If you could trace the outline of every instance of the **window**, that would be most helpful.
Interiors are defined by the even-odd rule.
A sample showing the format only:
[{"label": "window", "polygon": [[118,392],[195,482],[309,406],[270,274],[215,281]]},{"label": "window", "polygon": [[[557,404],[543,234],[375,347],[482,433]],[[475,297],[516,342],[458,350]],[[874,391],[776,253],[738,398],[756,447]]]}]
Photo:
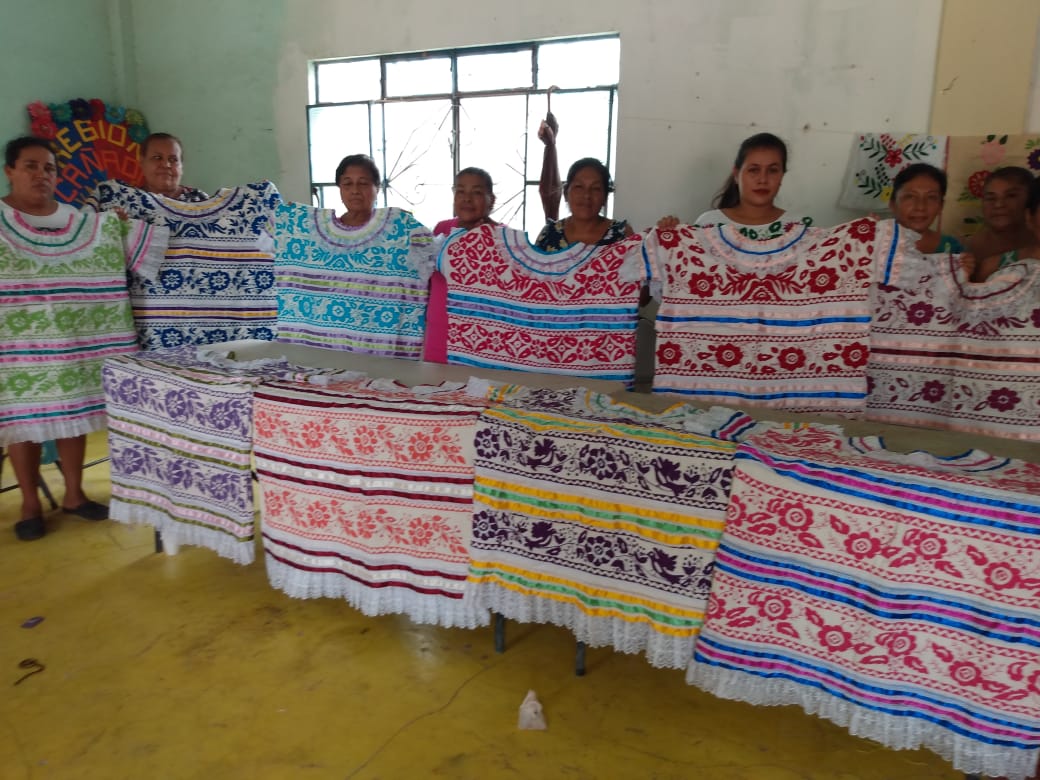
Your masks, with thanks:
[{"label": "window", "polygon": [[474,166],[486,169],[493,178],[497,200],[493,218],[536,235],[544,221],[538,186],[544,148],[537,136],[538,125],[546,113],[549,88],[554,86],[550,106],[560,125],[557,147],[562,177],[573,161],[586,156],[603,160],[613,174],[615,161],[620,44],[617,34],[581,38],[311,63],[312,91],[308,114],[312,192],[317,206],[340,209],[339,193],[334,180],[336,164],[349,153],[368,153],[375,159],[384,177],[379,204],[409,209],[429,228],[452,215],[452,184],[459,169]]}]

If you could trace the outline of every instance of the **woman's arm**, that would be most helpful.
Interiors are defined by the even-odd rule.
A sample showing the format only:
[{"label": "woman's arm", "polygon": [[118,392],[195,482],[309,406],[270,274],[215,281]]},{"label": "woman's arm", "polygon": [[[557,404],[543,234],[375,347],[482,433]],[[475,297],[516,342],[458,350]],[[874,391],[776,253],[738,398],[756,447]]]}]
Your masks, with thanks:
[{"label": "woman's arm", "polygon": [[558,122],[550,110],[540,125],[538,135],[545,145],[542,168],[539,183],[539,191],[546,220],[557,220],[559,216],[559,208],[561,200],[561,181],[555,141],[558,130]]}]

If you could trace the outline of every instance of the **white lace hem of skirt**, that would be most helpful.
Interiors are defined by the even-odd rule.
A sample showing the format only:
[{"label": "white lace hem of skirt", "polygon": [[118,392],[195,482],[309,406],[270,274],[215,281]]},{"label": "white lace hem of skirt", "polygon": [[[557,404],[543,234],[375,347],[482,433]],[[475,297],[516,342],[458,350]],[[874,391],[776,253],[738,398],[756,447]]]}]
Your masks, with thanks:
[{"label": "white lace hem of skirt", "polygon": [[35,421],[20,424],[0,431],[0,446],[4,447],[14,444],[25,442],[41,443],[52,440],[72,438],[106,428],[106,417],[103,411],[89,417],[70,420]]},{"label": "white lace hem of skirt", "polygon": [[695,639],[691,637],[674,637],[654,630],[653,625],[644,622],[636,623],[620,619],[590,616],[574,605],[536,596],[527,596],[494,584],[483,583],[479,584],[467,583],[467,595],[475,591],[476,601],[483,606],[512,620],[525,623],[549,623],[571,630],[577,639],[591,647],[611,647],[616,651],[628,654],[644,654],[651,665],[658,668],[686,669],[692,657]]},{"label": "white lace hem of skirt", "polygon": [[1024,750],[993,745],[958,735],[940,725],[917,718],[895,716],[876,712],[789,680],[768,679],[738,671],[720,669],[711,665],[691,663],[686,674],[687,682],[724,699],[743,701],[760,706],[798,705],[808,712],[845,727],[853,735],[874,740],[890,748],[898,750],[924,748],[931,750],[953,765],[958,771],[995,777],[1002,776],[1012,780],[1024,780],[1035,771],[1040,753],[1040,749]]},{"label": "white lace hem of skirt", "polygon": [[281,562],[270,555],[264,555],[270,586],[294,598],[336,598],[344,600],[367,617],[391,614],[403,614],[417,624],[436,625],[447,628],[476,628],[490,624],[490,615],[487,610],[478,607],[471,598],[453,599],[443,596],[417,593],[403,587],[388,587],[374,588],[352,580],[340,573],[305,571]]},{"label": "white lace hem of skirt", "polygon": [[164,542],[169,544],[173,549],[180,546],[197,546],[212,550],[222,557],[241,565],[250,565],[255,559],[255,544],[252,535],[247,539],[238,540],[224,531],[196,524],[178,521],[165,512],[151,507],[125,502],[112,496],[109,506],[109,517],[113,520],[129,525],[142,524],[153,526],[161,535]]}]

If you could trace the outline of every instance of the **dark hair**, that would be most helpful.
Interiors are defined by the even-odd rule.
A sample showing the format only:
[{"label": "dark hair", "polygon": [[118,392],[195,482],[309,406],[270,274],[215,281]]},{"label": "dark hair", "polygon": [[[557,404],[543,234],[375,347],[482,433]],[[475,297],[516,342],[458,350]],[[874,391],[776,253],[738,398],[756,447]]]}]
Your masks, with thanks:
[{"label": "dark hair", "polygon": [[578,172],[586,168],[590,168],[594,169],[601,179],[605,195],[608,195],[614,192],[615,188],[606,165],[596,158],[583,158],[578,160],[570,166],[566,178],[563,189],[563,193],[566,198],[572,183]]},{"label": "dark hair", "polygon": [[1016,166],[1008,166],[995,169],[986,180],[986,185],[995,180],[1001,180],[1022,185],[1028,189],[1033,185],[1034,178],[1031,172],[1027,168]]},{"label": "dark hair", "polygon": [[53,155],[55,154],[54,149],[50,143],[46,140],[35,136],[23,136],[14,139],[8,142],[5,149],[5,163],[7,167],[14,167],[22,151],[29,148],[42,148],[48,151]]},{"label": "dark hair", "polygon": [[945,198],[948,181],[945,172],[935,166],[925,163],[914,163],[901,170],[893,180],[890,202],[894,202],[900,189],[913,179],[922,176],[930,178],[940,186],[941,197]]},{"label": "dark hair", "polygon": [[[788,152],[785,142],[777,136],[771,133],[759,133],[744,140],[740,146],[732,168],[740,170],[749,152],[759,149],[771,149],[777,151],[781,156],[783,172],[787,171]],[[736,180],[731,171],[723,186],[712,201],[712,206],[717,209],[732,208],[738,206],[740,202],[739,188]]]},{"label": "dark hair", "polygon": [[347,168],[353,166],[363,167],[368,172],[377,188],[381,186],[381,181],[380,172],[375,162],[370,156],[363,154],[355,154],[346,156],[342,159],[337,167],[335,175],[335,182],[338,186],[340,178]]},{"label": "dark hair", "polygon": [[1035,215],[1040,207],[1040,178],[1034,178],[1031,183],[1027,199],[1026,207],[1028,212]]},{"label": "dark hair", "polygon": [[183,160],[183,145],[179,138],[171,134],[163,132],[158,132],[149,134],[141,145],[141,156],[142,160],[146,156],[149,145],[153,142],[167,140],[175,142],[181,150],[181,157]]},{"label": "dark hair", "polygon": [[456,183],[462,175],[471,175],[479,177],[487,189],[489,195],[494,196],[492,176],[484,169],[477,167],[468,167],[459,171],[455,178]]}]

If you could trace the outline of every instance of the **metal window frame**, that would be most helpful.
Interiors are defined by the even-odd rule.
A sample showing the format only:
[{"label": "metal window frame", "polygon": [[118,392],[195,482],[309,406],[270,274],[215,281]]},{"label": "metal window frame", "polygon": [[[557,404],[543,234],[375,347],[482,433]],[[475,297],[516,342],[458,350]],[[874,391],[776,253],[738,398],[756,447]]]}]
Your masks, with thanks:
[{"label": "metal window frame", "polygon": [[[311,165],[311,110],[317,108],[364,105],[368,108],[369,154],[374,156],[372,113],[377,107],[382,114],[382,159],[378,161],[384,174],[380,189],[383,207],[387,206],[389,183],[386,177],[386,121],[384,106],[389,103],[450,100],[452,117],[452,176],[458,175],[461,144],[461,101],[470,98],[526,95],[525,117],[529,127],[531,116],[530,102],[532,97],[546,97],[548,89],[538,88],[538,53],[541,46],[615,39],[620,41],[620,34],[615,32],[491,45],[463,47],[415,52],[315,60],[308,63],[310,79],[314,86],[314,102],[305,105],[311,197],[316,197],[320,206],[325,207],[323,187],[335,187],[337,182],[314,180]],[[458,58],[478,54],[498,54],[529,50],[531,54],[531,86],[486,90],[460,91],[458,87]],[[338,102],[321,100],[320,68],[325,65],[378,60],[380,67],[379,99]],[[387,96],[387,64],[415,60],[450,57],[452,92],[445,93],[393,96]],[[610,171],[613,165],[614,107],[618,97],[619,82],[552,90],[559,95],[590,92],[608,92],[606,154],[605,164]],[[539,179],[530,179],[525,175],[521,197],[520,215],[526,225],[527,201],[527,187],[539,184]],[[523,158],[525,174],[528,169],[528,151],[526,143]]]}]

